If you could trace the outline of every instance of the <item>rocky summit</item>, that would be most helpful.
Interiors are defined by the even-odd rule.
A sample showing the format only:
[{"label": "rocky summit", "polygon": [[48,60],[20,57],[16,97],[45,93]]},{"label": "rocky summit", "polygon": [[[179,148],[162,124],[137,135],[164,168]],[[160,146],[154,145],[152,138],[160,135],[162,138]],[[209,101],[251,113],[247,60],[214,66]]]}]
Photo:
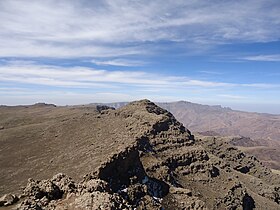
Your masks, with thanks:
[{"label": "rocky summit", "polygon": [[0,205],[4,209],[62,209],[101,209],[162,209],[166,210],[183,209],[195,209],[199,210],[214,209],[242,209],[246,210],[255,209],[280,209],[280,176],[272,172],[253,156],[247,155],[229,144],[221,137],[212,137],[194,136],[170,113],[147,100],[143,100],[131,103],[118,109],[102,106],[61,107],[43,104],[34,106],[0,107],[0,173]]}]

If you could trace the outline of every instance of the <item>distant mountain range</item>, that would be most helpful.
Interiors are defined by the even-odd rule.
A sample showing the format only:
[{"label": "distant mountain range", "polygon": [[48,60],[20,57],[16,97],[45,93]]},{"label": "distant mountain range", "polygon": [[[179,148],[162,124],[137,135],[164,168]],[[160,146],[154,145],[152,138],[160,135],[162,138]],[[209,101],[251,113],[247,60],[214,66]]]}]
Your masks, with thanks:
[{"label": "distant mountain range", "polygon": [[280,141],[280,115],[265,114],[261,113],[246,112],[233,110],[229,108],[223,108],[220,106],[213,106],[197,104],[183,101],[168,103],[158,103],[159,106],[168,110],[180,121],[189,129],[194,132],[214,131],[222,135],[238,135],[243,136],[250,137],[254,139],[273,140]]}]

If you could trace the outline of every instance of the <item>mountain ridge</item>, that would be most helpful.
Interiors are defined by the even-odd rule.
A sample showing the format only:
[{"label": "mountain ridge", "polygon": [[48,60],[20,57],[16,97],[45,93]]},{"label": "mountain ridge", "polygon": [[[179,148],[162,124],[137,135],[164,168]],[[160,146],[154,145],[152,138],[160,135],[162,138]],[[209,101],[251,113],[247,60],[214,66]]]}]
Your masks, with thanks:
[{"label": "mountain ridge", "polygon": [[[207,135],[226,136],[231,136],[231,138],[237,138],[241,139],[250,138],[254,141],[255,146],[245,148],[244,142],[238,140],[239,144],[235,143],[234,145],[247,152],[250,154],[254,155],[260,159],[268,166],[275,169],[280,169],[280,126],[280,115],[233,110],[227,107],[223,107],[219,105],[212,106],[210,105],[205,105],[184,101],[174,102],[156,103],[156,104],[172,113],[178,120],[184,124],[184,126],[196,133]],[[121,103],[109,103],[108,106],[112,106],[118,108],[126,104],[126,102]]]},{"label": "mountain ridge", "polygon": [[[0,204],[13,207],[17,205],[17,209],[131,209],[135,208],[142,209],[230,209],[279,209],[280,177],[273,173],[254,157],[246,154],[231,146],[221,138],[215,137],[195,137],[168,111],[147,100],[133,102],[117,110],[106,107],[99,109],[93,106],[75,107],[61,107],[45,106],[13,108],[9,111],[0,109],[1,116],[5,115],[5,127],[0,131],[2,144],[0,161],[1,179],[2,192],[15,192],[15,186],[22,186],[28,177],[32,177],[22,191],[15,195],[8,194],[0,199]],[[14,153],[20,149],[20,154]],[[21,159],[13,159],[19,156]],[[34,149],[39,150],[36,154]]]}]

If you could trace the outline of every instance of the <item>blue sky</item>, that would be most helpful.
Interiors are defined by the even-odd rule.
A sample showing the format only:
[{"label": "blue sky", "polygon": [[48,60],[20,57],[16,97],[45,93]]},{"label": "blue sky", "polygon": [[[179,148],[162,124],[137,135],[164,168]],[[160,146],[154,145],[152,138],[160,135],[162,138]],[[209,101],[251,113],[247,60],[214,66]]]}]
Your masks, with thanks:
[{"label": "blue sky", "polygon": [[30,104],[38,102],[54,103],[59,105],[98,102],[130,101],[145,98],[155,101],[172,101],[183,100],[206,104],[219,104],[237,109],[280,114],[280,0],[215,0],[211,1],[203,0],[178,1],[114,0],[101,1],[47,0],[43,1],[1,0],[0,5],[0,104]]}]

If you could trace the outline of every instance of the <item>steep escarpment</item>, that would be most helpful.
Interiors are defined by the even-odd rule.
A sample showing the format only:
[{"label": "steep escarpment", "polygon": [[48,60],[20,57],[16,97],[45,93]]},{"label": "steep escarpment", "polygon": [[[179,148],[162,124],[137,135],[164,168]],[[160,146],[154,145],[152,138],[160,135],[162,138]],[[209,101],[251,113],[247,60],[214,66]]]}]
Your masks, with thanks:
[{"label": "steep escarpment", "polygon": [[[43,169],[48,171],[31,173],[21,170],[18,175],[32,177],[22,191],[14,195],[7,195],[0,200],[1,205],[24,209],[185,209],[279,209],[280,181],[279,176],[273,174],[255,158],[247,155],[232,147],[221,139],[213,138],[196,138],[179,122],[170,113],[147,100],[134,102],[116,110],[106,107],[98,108],[88,107],[64,108],[54,107],[48,108],[48,117],[57,124],[44,129],[45,139],[53,144],[47,145],[50,149],[49,154],[58,154],[57,158],[52,157],[49,161],[48,156],[43,158],[38,154],[33,155],[34,163],[41,164]],[[58,121],[50,116],[54,113],[58,113],[58,109],[62,109],[66,113],[71,113],[71,115],[66,114]],[[37,108],[42,115],[46,116],[42,107]],[[48,164],[52,166],[48,170],[43,166]],[[51,178],[57,172],[63,172],[58,174]],[[7,197],[15,199],[8,201]],[[51,137],[57,140],[52,142]],[[39,122],[37,127],[42,127]]]}]

